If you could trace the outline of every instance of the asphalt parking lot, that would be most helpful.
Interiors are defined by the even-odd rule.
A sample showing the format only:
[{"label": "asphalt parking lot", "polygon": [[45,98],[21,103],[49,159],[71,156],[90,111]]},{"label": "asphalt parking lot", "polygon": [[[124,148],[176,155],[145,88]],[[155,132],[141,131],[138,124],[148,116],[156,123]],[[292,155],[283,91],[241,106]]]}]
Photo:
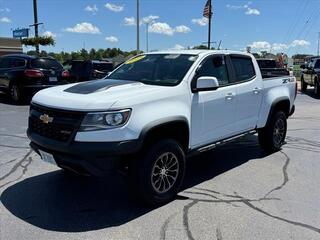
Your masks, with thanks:
[{"label": "asphalt parking lot", "polygon": [[313,96],[310,88],[307,94],[299,93],[296,102],[296,113],[289,119],[286,143],[281,151],[267,156],[259,147],[256,136],[246,137],[240,141],[228,144],[219,149],[192,159],[188,163],[185,185],[176,200],[159,208],[145,208],[136,204],[130,196],[125,180],[120,176],[114,176],[103,179],[77,177],[68,175],[54,166],[42,162],[38,156],[28,148],[29,141],[26,136],[28,105],[17,106],[10,104],[4,97],[0,96],[0,240],[67,239],[216,239],[320,239],[320,100]]}]

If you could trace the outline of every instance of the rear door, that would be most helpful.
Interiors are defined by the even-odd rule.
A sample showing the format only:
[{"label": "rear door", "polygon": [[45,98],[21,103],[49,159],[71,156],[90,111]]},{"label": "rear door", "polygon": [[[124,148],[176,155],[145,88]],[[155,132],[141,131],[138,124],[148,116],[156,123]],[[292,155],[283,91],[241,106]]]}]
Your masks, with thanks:
[{"label": "rear door", "polygon": [[311,59],[307,66],[307,67],[304,71],[304,81],[309,84],[312,84],[313,75],[314,59]]},{"label": "rear door", "polygon": [[4,57],[0,58],[0,90],[6,90],[8,88],[9,80],[9,73],[11,65],[11,58],[7,57]]},{"label": "rear door", "polygon": [[192,138],[191,147],[197,147],[211,143],[233,135],[235,130],[236,95],[236,85],[230,85],[229,78],[229,73],[224,55],[214,55],[205,59],[201,64],[193,81],[202,76],[208,76],[215,77],[218,79],[220,87],[216,90],[212,91],[206,91],[194,93],[192,99],[192,103],[191,120],[192,124],[191,129]]},{"label": "rear door", "polygon": [[237,89],[236,116],[236,132],[237,134],[245,132],[253,129],[256,127],[262,99],[262,88],[263,90],[262,80],[257,76],[253,62],[251,57],[243,55],[230,55],[230,60],[232,67],[232,73],[230,78],[231,82],[235,85]]}]

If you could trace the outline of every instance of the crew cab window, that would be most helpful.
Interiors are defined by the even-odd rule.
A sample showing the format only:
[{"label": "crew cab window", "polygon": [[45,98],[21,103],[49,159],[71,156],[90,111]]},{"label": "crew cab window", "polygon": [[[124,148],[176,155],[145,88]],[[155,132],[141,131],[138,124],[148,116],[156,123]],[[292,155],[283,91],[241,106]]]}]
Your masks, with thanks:
[{"label": "crew cab window", "polygon": [[227,85],[229,82],[228,73],[224,57],[220,56],[213,56],[215,57],[211,57],[205,61],[197,72],[197,77],[207,76],[212,77],[216,77],[218,81],[220,86]]},{"label": "crew cab window", "polygon": [[235,79],[232,79],[232,82],[240,82],[244,81],[249,80],[256,76],[255,70],[253,64],[252,59],[248,57],[236,56],[231,56],[231,61],[234,69],[235,75]]},{"label": "crew cab window", "polygon": [[315,69],[319,69],[320,67],[320,60],[317,60],[314,67]]}]

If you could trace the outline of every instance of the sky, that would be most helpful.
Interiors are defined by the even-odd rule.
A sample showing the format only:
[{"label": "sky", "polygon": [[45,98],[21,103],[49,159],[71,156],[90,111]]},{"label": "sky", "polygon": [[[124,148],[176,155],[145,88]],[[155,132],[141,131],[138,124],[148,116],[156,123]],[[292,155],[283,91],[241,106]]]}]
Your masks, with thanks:
[{"label": "sky", "polygon": [[[222,49],[243,50],[250,45],[253,52],[267,51],[273,53],[284,52],[290,55],[298,53],[316,54],[318,45],[318,33],[320,29],[320,0],[254,0],[250,1],[230,0],[212,0],[213,4],[212,35],[213,46],[217,47],[220,40]],[[38,8],[39,22],[45,23],[39,27],[40,35],[50,35],[54,37],[56,45],[52,47],[41,47],[42,50],[57,52],[64,51],[77,51],[83,48],[87,49],[96,48],[119,48],[126,51],[135,50],[136,46],[136,0],[38,0]],[[202,44],[207,41],[207,34],[208,30],[207,21],[202,15],[206,0],[140,0],[141,23],[140,24],[141,50],[146,50],[146,23],[149,23],[148,33],[149,37],[149,50],[180,49]],[[12,37],[12,29],[28,27],[33,21],[33,0],[0,0],[0,37]],[[31,29],[31,35],[35,30]]]}]

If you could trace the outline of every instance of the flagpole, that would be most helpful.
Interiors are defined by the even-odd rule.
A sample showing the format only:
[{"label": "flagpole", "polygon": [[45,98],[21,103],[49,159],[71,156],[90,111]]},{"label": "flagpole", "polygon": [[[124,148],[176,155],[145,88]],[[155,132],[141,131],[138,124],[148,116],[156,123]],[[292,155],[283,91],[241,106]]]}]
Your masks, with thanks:
[{"label": "flagpole", "polygon": [[211,27],[212,11],[212,0],[209,0],[209,16],[208,31],[208,48],[210,51],[211,45]]}]

